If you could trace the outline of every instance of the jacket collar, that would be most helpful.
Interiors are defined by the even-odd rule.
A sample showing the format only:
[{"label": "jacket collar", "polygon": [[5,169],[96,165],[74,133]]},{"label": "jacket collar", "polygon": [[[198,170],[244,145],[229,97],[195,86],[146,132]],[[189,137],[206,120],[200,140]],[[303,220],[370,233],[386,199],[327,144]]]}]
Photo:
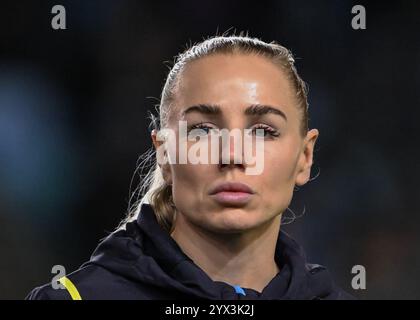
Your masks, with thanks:
[{"label": "jacket collar", "polygon": [[[137,220],[127,224],[126,230],[121,230],[110,235],[98,246],[91,258],[91,263],[99,264],[113,271],[133,280],[168,289],[172,289],[194,297],[208,299],[233,299],[237,298],[234,288],[224,282],[214,281],[187,256],[175,241],[158,223],[152,207],[148,204],[143,204]],[[309,299],[327,297],[334,293],[334,286],[330,276],[324,266],[308,264],[303,249],[285,232],[280,229],[275,252],[275,259],[279,266],[280,271],[268,284],[261,293],[249,288],[243,288],[247,298],[278,299]]]}]

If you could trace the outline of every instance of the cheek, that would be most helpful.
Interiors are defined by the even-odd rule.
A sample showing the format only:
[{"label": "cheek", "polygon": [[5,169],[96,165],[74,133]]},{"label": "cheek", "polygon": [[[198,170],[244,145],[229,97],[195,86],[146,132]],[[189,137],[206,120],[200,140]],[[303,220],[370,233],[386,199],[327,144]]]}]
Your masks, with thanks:
[{"label": "cheek", "polygon": [[264,171],[264,175],[271,181],[277,184],[281,184],[288,183],[294,180],[294,178],[297,162],[297,152],[291,143],[285,143],[283,144],[270,146],[266,148],[264,163],[265,164]]},{"label": "cheek", "polygon": [[269,211],[273,210],[277,212],[281,206],[281,211],[284,211],[289,205],[292,197],[295,180],[295,172],[297,160],[296,153],[296,148],[291,144],[274,145],[274,144],[266,149],[264,162],[265,166],[261,181],[262,189],[266,210]]},{"label": "cheek", "polygon": [[172,173],[175,186],[176,185],[186,184],[192,187],[194,187],[197,182],[200,181],[200,172],[203,170],[198,170],[197,165],[185,164],[177,164],[172,166]]},{"label": "cheek", "polygon": [[201,193],[204,188],[206,183],[209,179],[210,171],[209,165],[201,164],[196,165],[194,164],[180,164],[172,166],[172,173],[174,189],[175,194],[182,199],[197,199],[201,198]]}]

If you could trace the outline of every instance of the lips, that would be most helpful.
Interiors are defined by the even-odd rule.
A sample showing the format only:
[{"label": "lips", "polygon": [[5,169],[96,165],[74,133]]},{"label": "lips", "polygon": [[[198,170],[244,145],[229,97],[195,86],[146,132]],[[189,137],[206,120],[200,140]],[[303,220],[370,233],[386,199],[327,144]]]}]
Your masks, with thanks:
[{"label": "lips", "polygon": [[212,189],[211,190],[209,194],[212,195],[222,192],[229,192],[234,193],[234,192],[251,194],[255,193],[248,185],[238,182],[226,182],[218,185]]},{"label": "lips", "polygon": [[208,194],[213,197],[215,201],[223,205],[234,206],[243,205],[250,201],[252,197],[255,192],[247,185],[242,183],[236,182],[226,182],[221,184],[220,184],[213,188]]}]

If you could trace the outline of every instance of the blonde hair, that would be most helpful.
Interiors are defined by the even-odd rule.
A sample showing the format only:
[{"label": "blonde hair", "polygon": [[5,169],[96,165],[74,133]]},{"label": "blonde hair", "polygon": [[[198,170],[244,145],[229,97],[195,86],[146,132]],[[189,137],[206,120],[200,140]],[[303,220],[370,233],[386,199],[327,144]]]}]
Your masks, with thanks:
[{"label": "blonde hair", "polygon": [[[298,74],[294,64],[295,60],[291,52],[286,48],[273,41],[268,43],[256,38],[252,38],[241,33],[237,35],[223,35],[208,38],[201,42],[191,46],[175,57],[174,65],[170,70],[164,85],[161,96],[158,113],[158,117],[151,115],[151,126],[158,131],[167,127],[171,110],[171,105],[174,100],[178,81],[182,72],[188,63],[210,55],[219,54],[254,54],[266,58],[281,68],[289,80],[295,93],[297,104],[302,112],[301,131],[302,136],[305,136],[308,130],[308,114],[307,87]],[[155,213],[158,222],[166,231],[171,232],[176,214],[176,209],[172,197],[172,186],[167,184],[163,179],[162,172],[156,160],[156,153],[152,147],[140,159],[141,161],[136,170],[143,170],[149,167],[146,175],[140,175],[141,180],[139,185],[130,197],[127,216],[120,224],[118,228],[124,228],[126,223],[135,220],[139,214],[143,202],[151,205]],[[137,199],[131,206],[131,199],[137,195]]]}]

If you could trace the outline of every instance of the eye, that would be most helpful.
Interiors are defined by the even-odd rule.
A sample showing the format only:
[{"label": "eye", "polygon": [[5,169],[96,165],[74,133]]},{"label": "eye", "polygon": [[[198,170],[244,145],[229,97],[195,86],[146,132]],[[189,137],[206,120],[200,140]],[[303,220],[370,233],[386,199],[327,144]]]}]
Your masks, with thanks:
[{"label": "eye", "polygon": [[200,123],[188,126],[187,129],[187,133],[189,134],[192,130],[196,129],[200,129],[200,134],[202,129],[206,134],[209,134],[211,129],[217,129],[213,127],[206,124],[202,122]]},{"label": "eye", "polygon": [[[264,130],[264,134],[263,137],[267,137],[267,134],[272,137],[276,137],[280,136],[280,132],[277,130],[269,126],[263,124],[259,124],[252,128],[251,132],[253,133],[255,132],[256,134],[256,129],[262,129]],[[261,137],[261,134],[257,134],[257,136]]]}]

